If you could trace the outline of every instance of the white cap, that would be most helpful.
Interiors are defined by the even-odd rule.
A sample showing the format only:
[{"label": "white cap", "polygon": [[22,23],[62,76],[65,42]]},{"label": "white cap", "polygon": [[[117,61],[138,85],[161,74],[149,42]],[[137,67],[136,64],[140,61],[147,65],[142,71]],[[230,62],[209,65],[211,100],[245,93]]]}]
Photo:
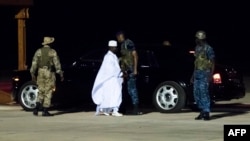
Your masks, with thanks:
[{"label": "white cap", "polygon": [[111,47],[117,47],[117,41],[113,40],[111,40],[108,42],[108,46]]}]

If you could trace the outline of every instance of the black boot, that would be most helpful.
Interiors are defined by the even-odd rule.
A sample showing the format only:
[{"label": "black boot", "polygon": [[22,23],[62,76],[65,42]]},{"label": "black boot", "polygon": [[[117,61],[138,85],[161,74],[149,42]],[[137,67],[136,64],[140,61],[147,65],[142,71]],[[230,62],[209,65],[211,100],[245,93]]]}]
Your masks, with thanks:
[{"label": "black boot", "polygon": [[204,115],[203,111],[202,113],[201,111],[200,113],[196,118],[195,116],[195,120],[202,120]]},{"label": "black boot", "polygon": [[40,109],[41,103],[40,102],[36,102],[36,106],[33,111],[33,115],[38,116],[38,113]]},{"label": "black boot", "polygon": [[203,115],[203,120],[210,120],[210,117],[209,112],[205,112]]},{"label": "black boot", "polygon": [[53,116],[53,114],[51,114],[48,112],[48,108],[43,108],[43,111],[42,116]]},{"label": "black boot", "polygon": [[142,111],[141,113],[139,110],[138,104],[134,104],[136,105],[133,105],[133,110],[132,114],[135,115],[142,115]]}]

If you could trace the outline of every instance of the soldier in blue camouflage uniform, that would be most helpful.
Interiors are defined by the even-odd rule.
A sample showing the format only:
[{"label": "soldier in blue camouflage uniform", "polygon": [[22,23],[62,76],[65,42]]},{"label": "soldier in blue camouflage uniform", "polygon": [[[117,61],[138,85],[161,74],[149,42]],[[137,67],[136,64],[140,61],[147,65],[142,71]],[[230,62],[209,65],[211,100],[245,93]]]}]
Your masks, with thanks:
[{"label": "soldier in blue camouflage uniform", "polygon": [[[42,116],[54,116],[48,112],[48,108],[50,107],[53,90],[55,87],[56,78],[55,73],[59,74],[61,78],[61,81],[63,81],[63,70],[62,72],[60,61],[56,51],[50,47],[50,44],[54,42],[55,39],[52,37],[44,37],[44,42],[42,43],[43,47],[39,48],[35,53],[33,57],[32,64],[30,71],[32,78],[32,80],[37,82],[38,88],[38,96],[36,102],[36,106],[33,112],[33,113],[36,117],[41,106],[43,110]],[[37,78],[36,75],[36,71],[37,73]]]},{"label": "soldier in blue camouflage uniform", "polygon": [[143,113],[139,111],[139,106],[138,108],[139,102],[138,93],[136,83],[136,77],[138,73],[137,69],[138,61],[138,57],[136,49],[134,43],[130,39],[126,39],[124,33],[121,31],[116,34],[116,35],[118,42],[121,43],[120,52],[121,53],[120,62],[121,68],[124,73],[127,77],[126,76],[127,82],[127,88],[128,92],[131,97],[133,106],[133,115],[139,115]]},{"label": "soldier in blue camouflage uniform", "polygon": [[197,105],[200,110],[200,114],[194,119],[198,120],[202,120],[201,119],[205,120],[209,120],[210,118],[209,114],[210,112],[210,99],[209,88],[209,84],[212,79],[212,77],[214,70],[214,64],[215,56],[213,48],[209,45],[207,44],[206,39],[206,33],[203,31],[198,31],[196,34],[196,41],[197,45],[195,49],[195,53],[194,72],[192,78],[191,77],[191,82],[193,82],[193,88],[194,98]]}]

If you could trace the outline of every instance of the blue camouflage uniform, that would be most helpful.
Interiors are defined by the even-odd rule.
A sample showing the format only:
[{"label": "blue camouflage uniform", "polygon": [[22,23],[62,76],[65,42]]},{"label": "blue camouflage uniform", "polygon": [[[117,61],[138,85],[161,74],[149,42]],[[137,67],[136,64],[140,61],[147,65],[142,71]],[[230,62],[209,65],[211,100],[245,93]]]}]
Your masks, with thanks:
[{"label": "blue camouflage uniform", "polygon": [[121,56],[120,61],[121,59],[121,68],[123,71],[128,72],[127,85],[127,89],[130,96],[131,96],[132,102],[133,105],[137,105],[139,104],[139,100],[138,95],[136,83],[136,78],[133,73],[134,68],[134,64],[132,52],[136,49],[134,43],[130,39],[126,39],[121,45]]},{"label": "blue camouflage uniform", "polygon": [[195,51],[195,57],[196,57],[195,61],[194,80],[194,88],[193,86],[194,99],[198,107],[201,111],[202,112],[210,112],[210,103],[209,86],[209,82],[212,74],[211,70],[212,62],[214,62],[215,55],[214,52],[213,48],[207,44],[203,45],[205,46],[196,46]]}]

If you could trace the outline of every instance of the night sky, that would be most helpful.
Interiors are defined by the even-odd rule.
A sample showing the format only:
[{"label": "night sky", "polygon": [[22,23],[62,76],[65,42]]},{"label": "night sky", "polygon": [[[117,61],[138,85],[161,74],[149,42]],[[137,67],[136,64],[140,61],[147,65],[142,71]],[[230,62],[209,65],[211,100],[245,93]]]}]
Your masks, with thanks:
[{"label": "night sky", "polygon": [[[190,49],[194,48],[194,35],[196,31],[201,29],[207,31],[208,40],[209,44],[213,47],[216,52],[218,62],[229,64],[239,67],[243,71],[248,71],[249,62],[246,60],[249,56],[247,51],[249,46],[248,42],[250,30],[248,19],[250,11],[246,3],[240,3],[239,1],[231,2],[214,2],[201,0],[199,1],[179,1],[175,0],[158,2],[149,0],[148,2],[143,1],[139,2],[131,1],[120,1],[108,2],[99,0],[90,2],[77,0],[66,1],[52,0],[34,0],[34,5],[30,9],[30,18],[26,21],[27,29],[27,64],[31,64],[31,59],[36,49],[40,47],[44,36],[53,36],[56,38],[54,48],[58,51],[63,63],[77,56],[89,49],[99,47],[106,47],[107,41],[111,39],[115,39],[115,33],[122,28],[127,34],[137,45],[144,44],[160,44],[165,40],[170,40],[173,46],[182,49]],[[0,14],[1,20],[0,27],[1,49],[0,63],[1,69],[17,69],[17,21],[13,18],[17,11],[18,7],[0,6]]]}]

